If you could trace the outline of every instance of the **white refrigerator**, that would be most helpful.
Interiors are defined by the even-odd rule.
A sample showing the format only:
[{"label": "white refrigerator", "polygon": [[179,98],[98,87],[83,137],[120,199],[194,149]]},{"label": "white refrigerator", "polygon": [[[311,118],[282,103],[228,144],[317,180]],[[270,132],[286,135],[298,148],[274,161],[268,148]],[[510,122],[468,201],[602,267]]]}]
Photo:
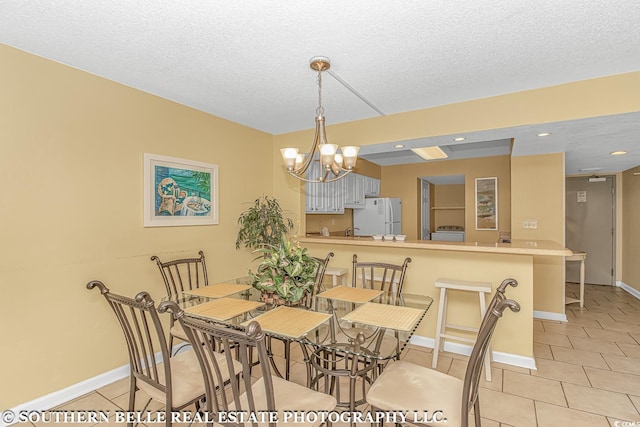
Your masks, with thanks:
[{"label": "white refrigerator", "polygon": [[402,234],[401,221],[401,199],[397,198],[367,198],[363,209],[353,209],[354,235],[359,236],[370,236],[376,234]]}]

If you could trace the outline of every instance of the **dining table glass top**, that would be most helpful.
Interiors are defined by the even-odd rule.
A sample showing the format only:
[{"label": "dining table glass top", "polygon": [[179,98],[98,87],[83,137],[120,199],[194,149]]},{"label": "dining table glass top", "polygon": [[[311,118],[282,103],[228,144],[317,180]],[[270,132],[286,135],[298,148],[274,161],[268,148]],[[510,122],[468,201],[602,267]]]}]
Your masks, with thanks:
[{"label": "dining table glass top", "polygon": [[[381,360],[394,358],[401,353],[434,301],[428,296],[403,293],[397,297],[378,291],[365,290],[348,286],[331,288],[315,296],[306,304],[287,306],[264,302],[260,291],[250,286],[250,278],[246,277],[218,283],[194,290],[185,291],[173,296],[172,300],[177,303],[187,316],[236,328],[244,328],[252,321],[257,321],[265,333],[280,339],[299,342],[308,346]],[[395,345],[381,345],[389,340]]]}]

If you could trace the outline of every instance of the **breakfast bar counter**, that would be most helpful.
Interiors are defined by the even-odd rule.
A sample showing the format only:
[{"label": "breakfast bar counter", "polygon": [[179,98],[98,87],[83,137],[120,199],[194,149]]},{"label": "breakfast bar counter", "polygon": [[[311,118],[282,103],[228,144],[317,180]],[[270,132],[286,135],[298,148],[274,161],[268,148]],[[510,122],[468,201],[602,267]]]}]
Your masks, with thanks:
[{"label": "breakfast bar counter", "polygon": [[[434,304],[438,303],[439,293],[433,282],[441,278],[487,282],[491,283],[494,291],[505,278],[512,278],[518,280],[518,286],[507,290],[507,297],[518,301],[522,307],[519,313],[511,313],[499,324],[494,336],[492,347],[495,361],[528,368],[535,369],[535,361],[533,353],[533,330],[534,302],[550,298],[558,301],[558,315],[564,315],[564,277],[551,284],[544,275],[549,266],[564,262],[564,257],[573,253],[554,241],[536,241],[514,240],[510,243],[447,242],[439,241],[395,241],[375,240],[371,237],[312,236],[295,238],[301,245],[307,247],[311,255],[324,257],[328,252],[335,252],[329,267],[351,269],[352,257],[357,253],[359,261],[388,262],[400,265],[407,256],[412,260],[408,267],[404,288],[405,292],[429,296],[434,299]],[[449,316],[454,319],[453,323],[472,326],[480,321],[476,295],[457,295],[449,300]],[[416,332],[413,341],[418,345],[433,347],[437,318],[435,314],[426,317]],[[467,354],[471,347],[452,342],[447,344],[446,351]],[[347,277],[346,282],[350,284],[351,278]]]},{"label": "breakfast bar counter", "polygon": [[453,242],[422,240],[400,241],[375,240],[371,237],[360,237],[356,236],[350,237],[330,236],[326,237],[299,237],[295,239],[301,243],[319,243],[331,245],[340,245],[363,246],[380,247],[396,249],[416,249],[469,252],[494,253],[549,256],[569,256],[573,254],[570,250],[555,242],[547,240],[537,240],[533,241],[521,240],[514,240],[510,243]]}]

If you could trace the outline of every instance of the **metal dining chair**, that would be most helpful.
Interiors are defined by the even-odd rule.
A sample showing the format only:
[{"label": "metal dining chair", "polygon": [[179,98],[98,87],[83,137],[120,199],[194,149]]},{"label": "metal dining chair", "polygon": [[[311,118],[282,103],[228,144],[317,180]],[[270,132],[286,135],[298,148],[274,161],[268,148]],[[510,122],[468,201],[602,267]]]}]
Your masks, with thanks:
[{"label": "metal dining chair", "polygon": [[[190,290],[206,286],[208,285],[208,279],[205,258],[203,251],[198,251],[199,257],[175,259],[163,262],[157,255],[151,256],[151,261],[155,261],[159,270],[165,286],[167,298],[170,300],[174,298],[180,293],[186,290]],[[170,333],[169,346],[173,349],[173,339],[176,338],[186,342],[187,340],[186,336],[179,325],[174,323],[172,318],[170,326]]]},{"label": "metal dining chair", "polygon": [[[381,302],[394,305],[402,305],[402,301],[401,296],[408,266],[411,261],[409,257],[405,258],[402,264],[396,264],[377,262],[363,262],[358,260],[357,254],[353,254],[352,287],[381,290],[383,294],[372,302]],[[380,341],[375,344],[378,348],[371,349],[375,352],[388,354],[395,347],[396,353],[399,353],[397,336],[393,337],[384,335]],[[358,333],[363,333],[367,336],[367,332],[359,328],[353,328],[337,332],[338,339],[344,339],[343,334],[347,336],[347,340],[353,341]],[[379,367],[381,371],[387,361],[383,361]]]},{"label": "metal dining chair", "polygon": [[405,258],[402,264],[398,265],[394,264],[378,262],[364,262],[358,261],[357,254],[354,254],[352,263],[353,267],[352,276],[352,286],[372,289],[383,290],[383,295],[380,300],[394,305],[398,303],[398,296],[401,294],[408,265],[411,261],[410,257]]},{"label": "metal dining chair", "polygon": [[[316,413],[332,411],[336,408],[336,400],[332,396],[312,390],[303,386],[272,375],[270,363],[266,348],[265,336],[258,322],[253,321],[247,326],[245,331],[205,322],[188,316],[172,301],[160,303],[159,312],[170,311],[175,319],[182,325],[194,349],[205,385],[206,397],[206,414],[209,419],[216,420],[232,411],[239,414],[243,411],[273,413],[278,413],[279,422],[284,421],[284,412],[296,411],[300,413]],[[223,367],[220,359],[214,356],[218,346],[226,357],[226,363]],[[296,424],[314,427],[321,424],[320,418]],[[254,381],[250,374],[252,365],[254,369],[259,368],[258,379]],[[268,419],[262,425],[277,426],[278,422]],[[248,424],[229,422],[225,426],[244,426]],[[241,367],[231,362],[235,353]],[[231,378],[228,386],[222,387],[226,377]],[[258,364],[253,363],[252,354],[257,354]]]},{"label": "metal dining chair", "polygon": [[[477,338],[471,353],[463,380],[432,369],[401,360],[387,366],[370,388],[365,399],[371,405],[372,411],[407,411],[410,423],[417,425],[438,425],[446,418],[446,426],[468,427],[470,414],[473,409],[474,415],[475,427],[480,427],[481,421],[479,398],[478,394],[481,375],[486,354],[498,320],[506,308],[517,313],[521,308],[516,301],[506,298],[504,293],[507,286],[517,286],[517,281],[506,278],[498,288],[487,310],[480,327]],[[438,409],[438,414],[430,413],[430,420],[425,417],[415,419],[415,415],[422,416],[414,408]]]},{"label": "metal dining chair", "polygon": [[[192,350],[183,351],[178,355],[171,357],[167,341],[154,302],[147,292],[140,292],[133,299],[125,296],[114,294],[100,281],[91,281],[85,286],[90,290],[94,288],[98,289],[114,312],[122,329],[128,350],[130,366],[130,383],[128,411],[134,411],[137,390],[143,390],[150,398],[142,411],[145,411],[152,398],[165,406],[166,426],[170,426],[172,418],[171,414],[203,399],[205,395],[205,387],[195,354]],[[160,357],[155,353],[158,348]],[[131,427],[133,423],[127,423]]]}]

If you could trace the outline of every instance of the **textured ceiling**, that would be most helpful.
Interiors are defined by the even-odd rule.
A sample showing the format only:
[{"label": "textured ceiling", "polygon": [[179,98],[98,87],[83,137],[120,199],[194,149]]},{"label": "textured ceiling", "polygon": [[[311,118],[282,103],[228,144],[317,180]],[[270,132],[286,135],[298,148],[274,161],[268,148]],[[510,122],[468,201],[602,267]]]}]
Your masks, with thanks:
[{"label": "textured ceiling", "polygon": [[[640,2],[636,0],[550,0],[414,1],[392,2],[387,0],[325,1],[124,1],[1,0],[0,5],[0,42],[275,135],[312,127],[317,98],[314,73],[308,67],[309,58],[320,54],[330,57],[333,71],[385,115],[631,71],[640,70]],[[325,75],[323,98],[328,125],[380,115],[331,76]],[[514,137],[501,134],[490,140]],[[640,144],[637,132],[635,143]]]}]

